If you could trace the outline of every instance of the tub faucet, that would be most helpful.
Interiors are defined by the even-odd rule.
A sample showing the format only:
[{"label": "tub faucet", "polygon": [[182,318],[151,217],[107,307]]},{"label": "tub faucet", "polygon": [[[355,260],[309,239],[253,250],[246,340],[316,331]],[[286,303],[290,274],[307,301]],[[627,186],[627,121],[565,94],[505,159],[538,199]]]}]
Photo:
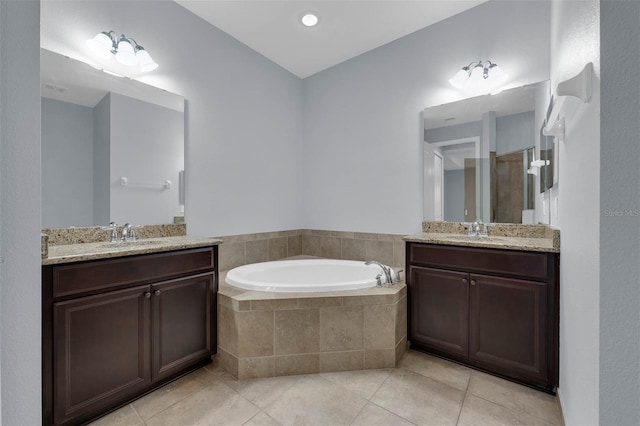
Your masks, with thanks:
[{"label": "tub faucet", "polygon": [[385,276],[387,284],[392,284],[393,282],[391,271],[391,268],[377,261],[367,261],[366,260],[365,265],[369,265],[374,264],[380,266]]}]

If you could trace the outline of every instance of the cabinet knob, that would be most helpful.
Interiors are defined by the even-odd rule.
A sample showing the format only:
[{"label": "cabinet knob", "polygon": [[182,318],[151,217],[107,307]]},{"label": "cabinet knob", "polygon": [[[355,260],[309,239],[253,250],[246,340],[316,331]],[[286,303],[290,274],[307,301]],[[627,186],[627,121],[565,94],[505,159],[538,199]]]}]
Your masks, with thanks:
[{"label": "cabinet knob", "polygon": [[145,292],[144,295],[145,298],[149,298],[151,297],[151,293],[149,292]]},{"label": "cabinet knob", "polygon": [[471,285],[474,286],[476,285],[476,280],[471,280]]},{"label": "cabinet knob", "polygon": [[161,291],[159,290],[155,290],[154,293],[155,296],[159,296],[161,293]]},{"label": "cabinet knob", "polygon": [[462,280],[463,284],[467,284],[468,283],[468,279],[467,278],[463,278]]}]

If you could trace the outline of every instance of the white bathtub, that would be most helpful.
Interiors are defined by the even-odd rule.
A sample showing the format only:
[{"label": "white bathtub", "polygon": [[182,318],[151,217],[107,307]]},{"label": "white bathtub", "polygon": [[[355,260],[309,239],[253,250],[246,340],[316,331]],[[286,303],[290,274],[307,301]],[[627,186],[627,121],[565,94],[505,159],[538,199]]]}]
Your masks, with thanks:
[{"label": "white bathtub", "polygon": [[322,259],[306,259],[302,260],[288,260],[258,263],[241,266],[230,270],[226,276],[226,284],[243,289],[274,292],[308,292],[353,290],[374,287],[376,286],[376,276],[382,272],[381,268],[376,265],[366,265],[361,261]]}]

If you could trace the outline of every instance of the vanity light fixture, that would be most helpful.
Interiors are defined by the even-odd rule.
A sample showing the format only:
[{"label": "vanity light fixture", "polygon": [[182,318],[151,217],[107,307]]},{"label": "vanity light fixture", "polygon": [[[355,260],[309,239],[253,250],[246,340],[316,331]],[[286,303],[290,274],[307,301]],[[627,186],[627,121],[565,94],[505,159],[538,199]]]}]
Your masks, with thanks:
[{"label": "vanity light fixture", "polygon": [[312,27],[318,24],[319,19],[317,15],[311,12],[307,12],[303,14],[301,18],[300,18],[303,25],[307,27]]},{"label": "vanity light fixture", "polygon": [[465,88],[477,88],[487,84],[494,86],[504,81],[507,76],[497,64],[490,61],[478,61],[476,62],[472,62],[468,65],[460,69],[449,81],[453,86],[460,89]]},{"label": "vanity light fixture", "polygon": [[115,31],[111,31],[98,33],[96,36],[86,41],[87,46],[98,56],[104,59],[107,59],[113,56],[120,64],[131,67],[136,67],[142,72],[146,72],[151,71],[157,68],[158,64],[153,60],[148,52],[132,38],[128,38],[123,33],[118,40]]}]

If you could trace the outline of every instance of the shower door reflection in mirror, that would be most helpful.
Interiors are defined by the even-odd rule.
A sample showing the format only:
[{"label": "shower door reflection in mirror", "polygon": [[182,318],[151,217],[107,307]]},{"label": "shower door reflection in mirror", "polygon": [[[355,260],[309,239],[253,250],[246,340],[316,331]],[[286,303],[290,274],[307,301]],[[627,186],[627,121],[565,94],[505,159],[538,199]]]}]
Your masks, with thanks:
[{"label": "shower door reflection in mirror", "polygon": [[[503,91],[498,94],[481,96],[443,105],[428,108],[424,110],[424,219],[463,222],[479,221],[497,223],[543,223],[549,215],[544,213],[549,204],[544,199],[548,196],[536,175],[538,170],[530,166],[540,148],[539,130],[546,117],[550,85],[546,81]],[[436,189],[442,181],[441,201]],[[442,161],[441,171],[435,166],[441,157]],[[437,216],[442,202],[442,220]]]}]

